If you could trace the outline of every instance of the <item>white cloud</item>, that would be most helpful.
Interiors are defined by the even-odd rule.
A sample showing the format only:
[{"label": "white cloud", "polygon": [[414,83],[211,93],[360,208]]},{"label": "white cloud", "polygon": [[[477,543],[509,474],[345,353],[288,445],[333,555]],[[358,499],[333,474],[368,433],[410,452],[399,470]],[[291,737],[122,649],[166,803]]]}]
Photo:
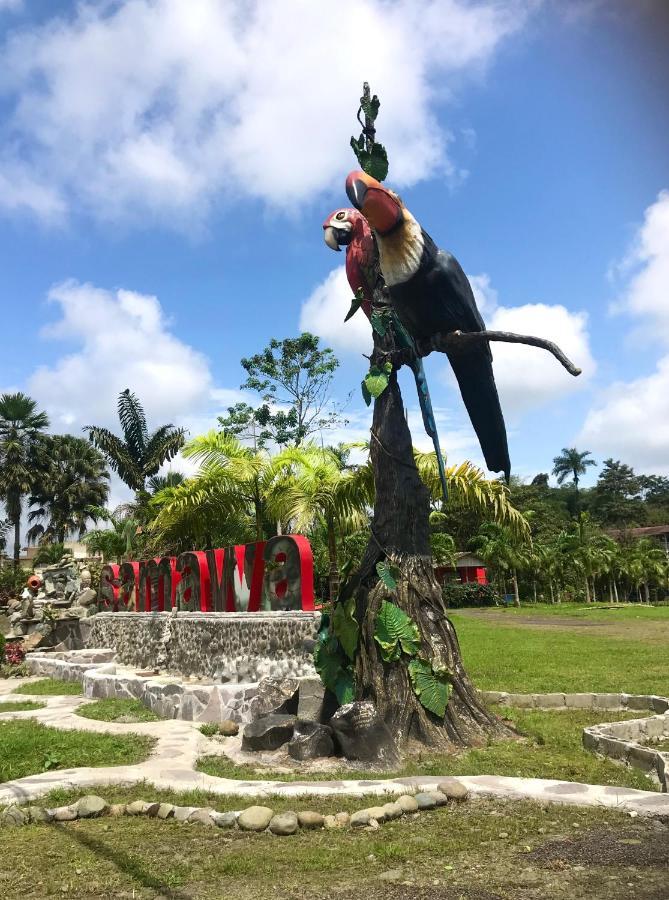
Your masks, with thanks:
[{"label": "white cloud", "polygon": [[304,0],[276,3],[265,0],[122,0],[114,3],[85,3],[44,25],[14,32],[4,45],[0,89],[12,107],[1,131],[0,174],[18,173],[25,189],[0,203],[12,209],[20,205],[42,217],[81,206],[104,219],[156,217],[179,227],[204,217],[214,203],[253,197],[276,207],[294,207],[338,182],[351,159],[346,149],[353,122],[354,104],[365,77],[382,98],[381,134],[391,156],[393,183],[401,187],[435,175],[452,176],[458,170],[446,152],[452,136],[440,129],[433,111],[435,103],[449,99],[449,76],[480,70],[490,61],[500,43],[521,28],[535,0],[489,0],[473,5],[461,0],[432,0],[418,5],[407,0],[343,0],[331,6]]},{"label": "white cloud", "polygon": [[350,307],[353,294],[347,280],[344,265],[332,271],[313,291],[301,307],[299,326],[302,331],[309,331],[318,335],[338,353],[370,354],[373,345],[371,325],[361,309],[346,323],[344,319]]},{"label": "white cloud", "polygon": [[[601,453],[620,458],[642,471],[669,473],[669,353],[665,353],[658,361],[654,372],[648,376],[614,384],[600,397],[588,414],[578,439],[581,444]],[[616,311],[634,317],[640,324],[640,332],[669,348],[669,191],[662,191],[655,202],[647,210],[633,247],[619,268],[629,276],[626,288],[615,307]]]},{"label": "white cloud", "polygon": [[138,395],[146,411],[150,427],[169,422],[187,427],[195,433],[214,426],[216,414],[242,396],[239,392],[214,386],[208,359],[173,334],[157,298],[122,289],[111,291],[75,281],[68,281],[51,288],[49,302],[58,306],[60,315],[56,322],[42,329],[43,339],[62,340],[75,345],[75,349],[63,355],[51,366],[38,366],[28,380],[28,391],[49,413],[53,430],[78,432],[83,425],[92,424],[118,429],[116,406],[118,394],[127,387]]},{"label": "white cloud", "polygon": [[570,312],[565,306],[533,303],[515,307],[497,307],[488,318],[487,329],[513,332],[545,338],[555,342],[573,362],[583,370],[579,377],[571,376],[552,355],[544,350],[530,346],[497,342],[492,343],[495,377],[503,409],[510,420],[532,409],[541,407],[583,389],[594,373],[596,364],[590,351],[586,312]]},{"label": "white cloud", "polygon": [[15,11],[23,7],[23,0],[0,0],[0,12],[5,11]]}]

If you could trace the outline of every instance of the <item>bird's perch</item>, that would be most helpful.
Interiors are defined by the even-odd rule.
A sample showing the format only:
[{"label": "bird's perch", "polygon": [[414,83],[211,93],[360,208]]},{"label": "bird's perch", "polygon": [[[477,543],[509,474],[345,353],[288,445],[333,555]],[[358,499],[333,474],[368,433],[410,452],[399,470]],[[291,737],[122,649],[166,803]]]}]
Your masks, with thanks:
[{"label": "bird's perch", "polygon": [[496,341],[501,342],[524,344],[537,347],[548,351],[557,359],[570,374],[576,377],[582,373],[581,369],[574,364],[554,342],[534,336],[500,331],[492,331],[470,332],[455,331],[447,333],[437,333],[428,339],[417,342],[417,351],[422,358],[435,350],[447,353],[455,351],[475,343]]},{"label": "bird's perch", "polygon": [[[557,344],[549,340],[530,335],[522,335],[514,333],[499,331],[466,332],[456,331],[445,333],[438,333],[429,338],[416,340],[416,352],[419,357],[424,357],[435,351],[447,353],[456,353],[469,345],[485,341],[492,342],[502,342],[524,344],[546,350],[552,354],[573,377],[579,376],[582,372],[566,355]],[[413,355],[411,350],[404,348],[382,354],[384,359],[389,359],[396,367],[410,362]]]}]

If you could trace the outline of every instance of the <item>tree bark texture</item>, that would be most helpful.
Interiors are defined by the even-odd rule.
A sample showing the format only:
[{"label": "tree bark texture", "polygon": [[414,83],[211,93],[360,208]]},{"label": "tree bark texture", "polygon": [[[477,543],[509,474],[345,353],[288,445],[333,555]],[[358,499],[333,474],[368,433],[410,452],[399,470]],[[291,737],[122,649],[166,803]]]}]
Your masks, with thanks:
[{"label": "tree bark texture", "polygon": [[[355,596],[360,635],[355,664],[357,699],[371,700],[401,747],[413,741],[440,749],[484,744],[491,737],[509,737],[514,733],[484,708],[464,669],[455,629],[446,614],[440,587],[435,579],[429,541],[429,492],[420,479],[414,462],[411,436],[405,417],[397,376],[393,371],[388,387],[375,402],[370,451],[375,480],[376,496],[370,539],[359,571],[346,585],[342,599]],[[420,655],[431,662],[434,668],[443,667],[450,673],[451,689],[445,717],[441,720],[422,706],[412,687],[406,659],[388,663],[384,661],[374,637],[378,612],[384,599],[394,603],[410,616],[418,628],[421,644]],[[396,564],[401,573],[395,590],[390,591],[378,577],[375,565],[386,557]]]}]

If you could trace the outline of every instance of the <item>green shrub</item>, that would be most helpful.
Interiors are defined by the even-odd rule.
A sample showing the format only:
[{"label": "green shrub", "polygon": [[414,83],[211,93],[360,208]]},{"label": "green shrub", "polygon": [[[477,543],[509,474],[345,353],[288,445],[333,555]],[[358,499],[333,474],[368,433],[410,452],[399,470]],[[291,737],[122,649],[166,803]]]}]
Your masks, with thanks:
[{"label": "green shrub", "polygon": [[204,735],[210,737],[219,733],[219,725],[216,723],[205,723],[199,726],[199,731]]},{"label": "green shrub", "polygon": [[6,641],[4,635],[0,632],[0,665],[5,661],[5,647]]},{"label": "green shrub", "polygon": [[477,607],[488,607],[500,605],[501,599],[495,590],[489,584],[448,582],[442,586],[442,594],[445,605],[450,608]]},{"label": "green shrub", "polygon": [[0,604],[5,604],[11,599],[20,597],[22,591],[26,585],[27,579],[30,573],[24,569],[20,568],[16,569],[10,564],[0,566]]}]

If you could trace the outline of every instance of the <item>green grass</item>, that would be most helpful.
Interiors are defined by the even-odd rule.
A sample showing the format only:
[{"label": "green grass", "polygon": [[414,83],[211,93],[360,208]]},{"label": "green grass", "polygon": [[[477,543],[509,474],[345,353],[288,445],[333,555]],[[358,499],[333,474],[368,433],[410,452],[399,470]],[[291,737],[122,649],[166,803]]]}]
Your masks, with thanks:
[{"label": "green grass", "polygon": [[[4,898],[69,896],[90,898],[126,897],[147,900],[161,898],[212,900],[233,895],[238,900],[341,900],[363,896],[368,900],[414,900],[493,896],[574,897],[640,896],[622,885],[635,884],[660,898],[667,871],[659,864],[635,864],[590,871],[575,870],[567,864],[558,873],[534,860],[528,852],[557,837],[582,838],[595,828],[612,830],[618,839],[639,842],[652,835],[652,825],[611,810],[559,807],[541,808],[538,804],[482,802],[453,805],[386,824],[377,833],[354,830],[300,832],[286,839],[136,817],[79,821],[55,827],[32,825],[3,831],[3,852],[0,863],[0,885]],[[169,793],[144,785],[132,789],[104,788],[95,791],[111,802],[128,802],[138,798],[193,805],[210,805],[221,811],[239,809],[256,801],[235,797]],[[357,809],[378,802],[378,798],[270,798],[261,801],[278,811],[309,808],[325,813]],[[71,802],[82,794],[61,792],[46,799],[48,804]],[[395,884],[382,878],[391,869],[401,872]],[[553,890],[557,876],[560,892]],[[609,882],[610,875],[623,881]]]},{"label": "green grass", "polygon": [[596,712],[579,710],[559,712],[529,711],[506,708],[499,711],[501,715],[513,721],[526,740],[493,742],[487,747],[450,755],[424,753],[420,757],[409,759],[401,769],[387,772],[343,768],[331,771],[273,775],[272,769],[262,770],[257,766],[236,766],[226,755],[206,756],[199,760],[197,769],[213,776],[246,780],[262,778],[285,781],[391,778],[419,775],[478,775],[491,774],[524,777],[551,778],[597,784],[625,786],[654,791],[655,785],[637,770],[623,767],[585,750],[581,742],[583,727],[605,721],[615,721],[638,716],[634,713]]},{"label": "green grass", "polygon": [[45,708],[46,704],[41,702],[26,700],[27,701],[5,702],[0,703],[0,713],[12,712],[27,711]]},{"label": "green grass", "polygon": [[56,679],[48,678],[27,684],[23,684],[13,690],[12,693],[39,696],[67,695],[78,696],[83,694],[82,685],[78,682],[68,682]]},{"label": "green grass", "polygon": [[136,722],[145,722],[161,720],[159,716],[138,700],[122,699],[112,699],[100,700],[83,705],[76,710],[77,714],[83,717],[100,721],[115,722],[121,717]]},{"label": "green grass", "polygon": [[120,735],[111,735],[80,731],[64,731],[45,726],[32,720],[13,720],[0,722],[0,783],[53,769],[89,766],[93,767],[136,764],[147,758],[154,743],[151,738],[134,734]]},{"label": "green grass", "polygon": [[[502,613],[512,619],[519,616],[574,617],[592,621],[609,622],[640,620],[669,622],[669,606],[646,606],[642,604],[612,604],[604,603],[590,604],[578,603],[544,604],[522,603],[520,608],[511,606],[476,609],[483,615],[489,612],[496,614]],[[460,610],[453,610],[452,614],[456,616]]]},{"label": "green grass", "polygon": [[592,635],[565,630],[515,627],[503,625],[454,613],[452,617],[461,646],[464,665],[479,689],[525,692],[550,692],[557,691],[580,692],[616,692],[669,694],[669,652],[661,645],[598,635],[595,628]]}]

